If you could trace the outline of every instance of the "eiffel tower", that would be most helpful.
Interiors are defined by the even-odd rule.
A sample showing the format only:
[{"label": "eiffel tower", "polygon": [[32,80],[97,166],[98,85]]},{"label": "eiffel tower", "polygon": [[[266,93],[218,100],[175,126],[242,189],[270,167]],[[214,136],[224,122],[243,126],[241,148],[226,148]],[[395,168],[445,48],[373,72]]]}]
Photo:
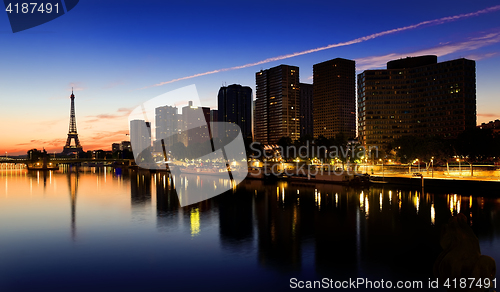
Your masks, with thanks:
[{"label": "eiffel tower", "polygon": [[[64,145],[63,153],[66,154],[83,153],[83,149],[79,141],[76,124],[75,112],[74,101],[75,97],[73,93],[73,87],[72,89],[72,93],[70,97],[71,99],[71,103],[70,120],[68,136],[66,143],[65,147]],[[73,139],[75,143],[74,146],[71,146],[71,140]]]}]

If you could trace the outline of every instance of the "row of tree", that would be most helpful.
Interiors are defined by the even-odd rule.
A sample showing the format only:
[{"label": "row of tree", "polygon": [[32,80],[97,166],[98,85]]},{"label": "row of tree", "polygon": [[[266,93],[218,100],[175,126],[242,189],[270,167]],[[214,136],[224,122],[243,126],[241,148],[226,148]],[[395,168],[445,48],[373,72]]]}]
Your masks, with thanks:
[{"label": "row of tree", "polygon": [[[281,156],[285,161],[291,161],[297,158],[317,159],[327,162],[335,157],[341,161],[360,162],[365,159],[373,161],[381,159],[385,161],[389,159],[398,161],[405,164],[418,160],[422,162],[430,162],[432,159],[434,164],[445,164],[452,161],[456,161],[457,158],[470,163],[489,162],[500,160],[500,135],[496,135],[489,129],[481,129],[477,128],[464,131],[457,137],[453,139],[434,136],[423,137],[407,136],[394,140],[391,144],[375,153],[365,153],[363,147],[355,141],[349,141],[345,135],[338,135],[334,138],[327,138],[320,136],[315,139],[311,137],[302,137],[294,142],[288,137],[283,137],[276,143],[279,147]],[[247,156],[256,155],[264,151],[261,145],[247,146]],[[337,154],[332,152],[338,150]],[[294,151],[286,151],[291,149]]]},{"label": "row of tree", "polygon": [[365,155],[361,147],[353,141],[350,144],[346,135],[340,134],[332,138],[327,138],[321,135],[315,139],[311,136],[302,137],[295,141],[293,141],[288,137],[282,137],[277,143],[282,158],[286,161],[291,161],[297,158],[310,160],[317,159],[324,162],[328,162],[334,159],[344,162],[355,162]]},{"label": "row of tree", "polygon": [[382,154],[384,159],[393,154],[402,163],[409,163],[417,159],[424,162],[434,161],[434,164],[444,164],[457,158],[472,163],[497,161],[500,157],[500,135],[494,135],[490,129],[471,129],[463,132],[455,139],[446,139],[438,137],[425,137],[405,136],[396,140],[388,146]]}]

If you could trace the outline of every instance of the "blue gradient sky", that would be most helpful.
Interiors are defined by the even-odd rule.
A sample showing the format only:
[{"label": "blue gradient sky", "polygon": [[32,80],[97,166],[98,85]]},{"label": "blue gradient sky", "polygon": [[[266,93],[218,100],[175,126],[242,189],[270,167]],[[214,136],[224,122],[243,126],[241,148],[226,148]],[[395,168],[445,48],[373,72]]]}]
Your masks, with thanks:
[{"label": "blue gradient sky", "polygon": [[0,11],[0,128],[1,132],[0,153],[25,153],[27,149],[44,147],[52,151],[61,152],[68,129],[71,85],[75,87],[77,124],[84,150],[97,149],[110,149],[111,143],[127,139],[128,126],[127,117],[129,110],[145,101],[168,91],[196,83],[203,105],[216,107],[216,95],[222,83],[238,83],[255,88],[254,72],[281,64],[299,65],[301,82],[312,83],[312,64],[339,57],[357,60],[358,73],[369,68],[383,68],[387,60],[424,53],[439,55],[439,62],[464,57],[476,59],[478,123],[500,118],[500,101],[497,88],[500,77],[500,10],[437,25],[419,27],[354,44],[322,51],[242,69],[218,73],[157,86],[152,85],[204,72],[256,62],[269,58],[352,40],[361,37],[434,19],[474,12],[500,4],[496,1],[324,1],[187,1],[174,4],[168,1],[82,0],[71,12],[49,23],[15,34],[11,32],[6,12]]}]

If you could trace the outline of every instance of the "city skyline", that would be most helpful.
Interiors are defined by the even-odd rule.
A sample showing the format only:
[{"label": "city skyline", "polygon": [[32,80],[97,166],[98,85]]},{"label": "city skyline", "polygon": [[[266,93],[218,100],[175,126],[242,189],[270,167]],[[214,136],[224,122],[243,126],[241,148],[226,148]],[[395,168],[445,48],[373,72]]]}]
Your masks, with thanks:
[{"label": "city skyline", "polygon": [[[222,43],[214,34],[223,26],[228,35],[244,34],[251,38],[257,34],[242,20],[237,20],[234,27],[227,27],[210,17],[207,12],[224,9],[231,13],[235,8],[225,5],[211,5],[200,3],[190,7],[179,4],[167,5],[154,1],[138,10],[138,21],[128,18],[132,6],[125,5],[117,12],[112,1],[101,5],[94,24],[90,24],[86,18],[92,6],[91,2],[80,4],[72,13],[39,27],[15,34],[8,33],[7,14],[0,14],[0,38],[5,45],[2,49],[10,57],[1,61],[4,69],[0,76],[2,111],[2,139],[0,154],[20,155],[33,148],[59,152],[66,139],[69,116],[69,96],[73,85],[77,101],[76,115],[80,141],[85,150],[110,149],[112,143],[127,139],[128,128],[127,117],[132,108],[156,95],[191,84],[197,85],[202,105],[216,109],[217,93],[222,83],[247,85],[255,92],[255,71],[284,64],[300,67],[301,73],[300,83],[312,83],[312,65],[338,57],[356,61],[356,75],[367,69],[384,68],[387,61],[408,56],[435,54],[441,62],[463,57],[476,60],[477,88],[477,125],[500,118],[500,102],[497,98],[495,82],[498,78],[500,32],[495,20],[500,12],[493,1],[477,3],[457,2],[451,7],[444,4],[423,1],[421,7],[412,7],[412,14],[405,13],[410,7],[403,4],[375,8],[368,2],[362,4],[362,11],[355,10],[353,4],[321,4],[324,12],[314,7],[304,6],[305,14],[296,26],[305,42],[291,41],[289,32],[280,37],[266,31],[257,44],[244,41]],[[435,22],[366,39],[355,43],[268,62],[231,71],[226,71],[178,81],[159,86],[154,85],[189,76],[257,62],[268,59],[349,41],[398,28],[403,28],[432,20],[470,14],[450,21]],[[260,11],[258,1],[249,5],[245,15],[253,16],[255,20],[265,20],[271,12]],[[329,17],[308,23],[329,11],[346,11],[336,18]],[[180,14],[169,20],[160,20],[161,11],[171,14],[173,10]],[[343,21],[357,16],[358,23],[350,27],[340,25]],[[271,9],[289,11],[297,8],[271,4]],[[188,12],[199,17],[192,25],[184,18]],[[107,18],[112,10],[115,22],[109,22]],[[194,32],[196,36],[186,40],[185,36]],[[208,27],[200,25],[210,19]],[[131,39],[140,41],[134,44]]]},{"label": "city skyline", "polygon": [[500,77],[500,0],[413,1],[315,1],[285,0],[211,1],[62,0],[35,2],[4,0],[5,12],[0,11],[0,210],[0,271],[0,291],[199,291],[282,291],[290,289],[322,289],[497,290],[500,256],[500,98],[497,84]]}]

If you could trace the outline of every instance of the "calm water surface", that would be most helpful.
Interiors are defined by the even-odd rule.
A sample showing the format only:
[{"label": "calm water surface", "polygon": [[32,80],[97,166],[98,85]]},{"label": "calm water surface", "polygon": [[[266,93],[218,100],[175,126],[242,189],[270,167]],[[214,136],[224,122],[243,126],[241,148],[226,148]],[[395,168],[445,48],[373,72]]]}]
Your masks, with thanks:
[{"label": "calm water surface", "polygon": [[474,193],[432,193],[386,187],[359,189],[333,185],[313,184],[299,185],[283,182],[268,184],[258,181],[247,180],[226,193],[201,203],[181,208],[175,188],[184,196],[209,188],[230,184],[230,182],[214,178],[205,180],[195,176],[172,177],[162,174],[106,168],[84,168],[45,173],[22,170],[0,170],[0,291],[279,291],[288,289],[292,276],[301,280],[315,280],[327,277],[336,280],[364,277],[374,280],[426,280],[432,276],[432,266],[441,250],[438,239],[441,227],[454,214],[461,212],[472,218],[472,227],[479,239],[482,253],[491,256],[500,264],[500,194],[485,194],[480,190]]}]

